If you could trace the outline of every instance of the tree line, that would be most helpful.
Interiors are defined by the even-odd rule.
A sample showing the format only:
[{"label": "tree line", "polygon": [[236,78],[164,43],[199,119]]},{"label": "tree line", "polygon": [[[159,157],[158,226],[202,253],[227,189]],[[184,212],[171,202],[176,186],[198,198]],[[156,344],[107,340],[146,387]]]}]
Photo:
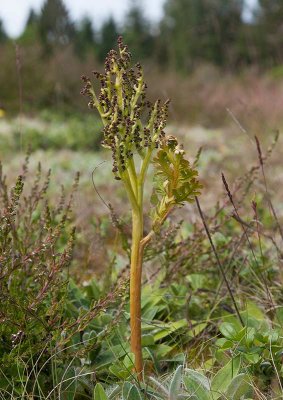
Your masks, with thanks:
[{"label": "tree line", "polygon": [[[282,63],[283,57],[283,0],[259,0],[249,19],[245,18],[245,11],[248,6],[248,2],[244,0],[166,0],[164,4],[163,15],[160,22],[154,25],[146,18],[141,7],[136,1],[132,2],[122,24],[118,24],[111,16],[97,29],[90,18],[86,17],[78,23],[74,23],[63,0],[45,0],[40,12],[30,11],[24,30],[16,42],[22,45],[32,45],[39,42],[44,57],[51,57],[55,49],[72,46],[75,55],[81,59],[87,58],[90,54],[102,63],[108,50],[114,46],[118,35],[122,33],[125,41],[134,52],[134,58],[153,62],[160,67],[186,72],[190,71],[202,63],[214,64],[220,67],[234,69],[253,64],[265,67],[269,67]],[[0,45],[10,40],[0,19]]]}]

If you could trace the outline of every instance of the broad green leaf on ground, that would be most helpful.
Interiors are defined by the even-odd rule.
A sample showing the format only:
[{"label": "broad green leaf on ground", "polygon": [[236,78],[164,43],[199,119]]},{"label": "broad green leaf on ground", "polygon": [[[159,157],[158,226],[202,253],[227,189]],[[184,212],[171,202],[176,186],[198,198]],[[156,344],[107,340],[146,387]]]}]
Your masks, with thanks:
[{"label": "broad green leaf on ground", "polygon": [[196,371],[190,369],[186,369],[185,374],[183,379],[184,381],[185,387],[189,394],[200,400],[211,400],[211,397],[209,393],[210,389],[210,384],[208,378],[202,374]]},{"label": "broad green leaf on ground", "polygon": [[181,365],[179,366],[178,366],[174,374],[170,384],[169,391],[169,400],[175,400],[177,397],[180,390],[182,380],[182,376],[183,366]]},{"label": "broad green leaf on ground", "polygon": [[102,385],[99,383],[97,383],[95,387],[93,396],[93,400],[108,400],[108,398],[104,390]]},{"label": "broad green leaf on ground", "polygon": [[162,329],[154,335],[154,340],[157,341],[162,339],[170,335],[179,329],[188,326],[188,323],[186,319],[184,319],[174,322],[172,322],[165,324],[162,325]]},{"label": "broad green leaf on ground", "polygon": [[240,357],[235,357],[235,358],[229,361],[225,366],[221,368],[213,378],[211,382],[211,389],[213,393],[213,398],[214,400],[218,399],[221,395],[221,394],[225,393],[231,382],[234,377],[237,376],[240,368]]},{"label": "broad green leaf on ground", "polygon": [[139,390],[138,389],[135,385],[128,382],[125,382],[124,386],[123,387],[123,393],[122,391],[123,396],[122,399],[125,400],[142,400],[142,397]]},{"label": "broad green leaf on ground", "polygon": [[225,394],[228,400],[241,400],[247,396],[247,395],[251,395],[250,390],[251,392],[251,386],[249,383],[249,378],[247,374],[241,374],[238,375],[234,378],[233,379],[229,385],[227,390]]}]

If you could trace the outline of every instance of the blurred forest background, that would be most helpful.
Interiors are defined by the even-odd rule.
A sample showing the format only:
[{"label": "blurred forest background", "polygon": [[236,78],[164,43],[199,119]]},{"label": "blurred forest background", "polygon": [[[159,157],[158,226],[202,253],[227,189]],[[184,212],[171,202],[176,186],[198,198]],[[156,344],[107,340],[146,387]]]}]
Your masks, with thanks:
[{"label": "blurred forest background", "polygon": [[175,121],[210,126],[225,125],[234,118],[239,119],[243,125],[255,124],[262,129],[282,124],[281,106],[283,102],[283,0],[259,0],[247,19],[245,15],[249,3],[242,0],[168,0],[164,2],[163,16],[158,24],[151,23],[145,16],[143,8],[133,1],[122,23],[118,23],[110,16],[98,29],[87,15],[82,21],[73,21],[63,0],[46,0],[38,14],[31,9],[22,34],[16,39],[11,39],[5,31],[0,12],[0,105],[8,115],[19,112],[34,113],[45,108],[59,110],[65,113],[85,112],[85,103],[79,94],[81,85],[80,76],[95,69],[101,69],[106,53],[115,46],[118,35],[122,35],[132,51],[134,60],[141,61],[145,67],[145,73],[152,95],[172,98],[172,116]]}]

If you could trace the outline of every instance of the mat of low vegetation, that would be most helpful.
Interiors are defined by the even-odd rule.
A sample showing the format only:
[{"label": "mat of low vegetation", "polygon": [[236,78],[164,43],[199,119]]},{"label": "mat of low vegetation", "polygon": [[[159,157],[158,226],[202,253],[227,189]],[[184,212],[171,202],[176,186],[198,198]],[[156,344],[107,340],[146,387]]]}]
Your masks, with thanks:
[{"label": "mat of low vegetation", "polygon": [[24,116],[10,119],[0,119],[0,142],[1,148],[5,148],[5,152],[18,151],[22,151],[29,146],[34,150],[41,149],[58,150],[62,149],[94,151],[98,149],[101,138],[101,124],[99,120],[89,116],[69,115],[62,115],[45,111],[40,113],[36,118],[28,118]]},{"label": "mat of low vegetation", "polygon": [[[56,206],[56,184],[48,195],[49,178],[40,178],[40,168],[35,179],[28,172],[26,163],[10,195],[10,188],[1,177],[1,266],[1,319],[1,396],[6,399],[25,398],[64,398],[68,399],[93,398],[174,398],[179,395],[189,399],[242,398],[274,399],[281,394],[282,349],[281,274],[280,230],[271,214],[269,201],[265,191],[258,192],[259,184],[263,179],[260,174],[260,163],[256,163],[245,176],[234,183],[233,190],[238,216],[225,197],[222,203],[210,209],[207,220],[218,255],[223,265],[233,293],[239,305],[244,327],[234,313],[231,299],[201,223],[171,221],[146,251],[146,274],[144,279],[142,303],[143,355],[150,381],[140,384],[136,382],[132,370],[133,357],[129,348],[129,317],[127,267],[129,232],[126,220],[118,220],[112,214],[114,228],[103,219],[99,221],[100,244],[105,246],[108,262],[104,262],[103,278],[76,282],[70,278],[79,265],[81,236],[78,230],[77,245],[73,250],[72,228],[74,224],[67,193],[63,192]],[[107,235],[117,231],[125,252],[115,253]],[[31,155],[30,164],[35,164]]]}]

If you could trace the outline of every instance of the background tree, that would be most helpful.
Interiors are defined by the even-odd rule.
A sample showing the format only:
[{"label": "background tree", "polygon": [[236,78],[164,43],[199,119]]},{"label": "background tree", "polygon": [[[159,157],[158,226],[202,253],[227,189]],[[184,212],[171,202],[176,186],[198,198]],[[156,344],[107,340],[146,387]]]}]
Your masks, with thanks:
[{"label": "background tree", "polygon": [[38,16],[34,10],[32,9],[30,9],[26,24],[26,27],[36,24],[38,21]]},{"label": "background tree", "polygon": [[199,40],[199,30],[203,22],[204,14],[202,0],[167,0],[164,7],[164,16],[161,22],[161,35],[164,43],[163,48],[167,48],[168,62],[171,67],[179,69],[186,69],[192,66],[193,60],[199,59],[201,52]]},{"label": "background tree", "polygon": [[123,29],[123,36],[125,41],[132,50],[133,48],[133,54],[134,58],[139,59],[144,59],[149,57],[152,55],[154,46],[154,39],[152,34],[150,33],[151,29],[149,22],[145,18],[143,11],[140,5],[135,1],[133,1],[130,9],[125,19]]},{"label": "background tree", "polygon": [[19,38],[18,40],[21,45],[31,45],[38,41],[39,37],[39,27],[38,23],[39,21],[39,17],[33,9],[31,9],[28,16],[23,32]]},{"label": "background tree", "polygon": [[53,46],[54,47],[61,46],[65,46],[69,44],[73,38],[75,32],[74,25],[70,19],[68,11],[64,4],[62,0],[46,0],[43,5],[39,19],[39,31],[42,42],[44,46],[47,50],[51,50]]},{"label": "background tree", "polygon": [[0,18],[0,43],[1,43],[5,42],[8,38],[7,34],[6,34],[2,20]]},{"label": "background tree", "polygon": [[106,54],[110,51],[108,50],[116,46],[117,37],[119,36],[118,28],[116,23],[112,16],[110,18],[105,21],[102,25],[100,31],[100,35],[99,43],[97,51],[99,60],[104,61]]},{"label": "background tree", "polygon": [[171,0],[167,0],[164,9],[164,15],[161,25],[161,36],[165,42],[168,50],[169,63],[176,68],[185,70],[190,68],[202,61],[223,65],[230,61],[232,54],[235,59],[233,52],[237,38],[240,32],[242,23],[243,0]]},{"label": "background tree", "polygon": [[79,24],[76,29],[75,42],[75,50],[77,55],[84,58],[88,53],[94,53],[94,52],[96,45],[95,33],[91,19],[87,17],[84,17]]},{"label": "background tree", "polygon": [[243,0],[204,0],[205,19],[204,20],[206,29],[203,29],[202,40],[204,46],[205,52],[204,56],[206,60],[222,66],[227,65],[232,68],[237,60],[237,50],[240,33],[243,25],[242,21],[243,7],[244,5]]},{"label": "background tree", "polygon": [[257,39],[257,45],[260,51],[261,60],[265,65],[283,63],[283,4],[282,0],[259,0],[256,15]]}]

